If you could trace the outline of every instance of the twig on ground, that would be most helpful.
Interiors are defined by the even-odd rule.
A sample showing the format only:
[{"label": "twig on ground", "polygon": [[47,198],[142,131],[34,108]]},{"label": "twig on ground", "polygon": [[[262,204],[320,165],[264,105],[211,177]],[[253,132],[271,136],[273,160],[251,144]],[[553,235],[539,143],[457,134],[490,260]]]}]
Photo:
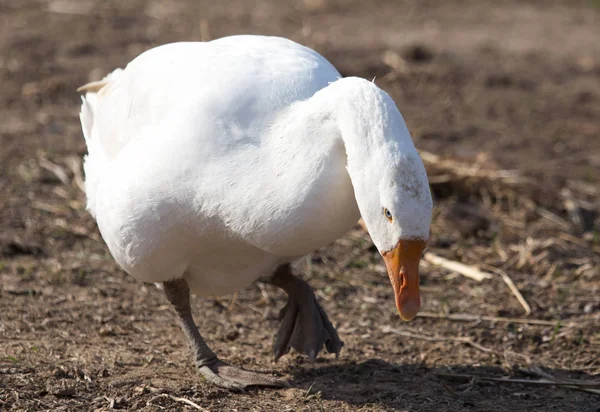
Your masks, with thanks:
[{"label": "twig on ground", "polygon": [[576,245],[581,246],[586,248],[590,246],[588,244],[586,241],[566,233],[559,233],[559,238]]},{"label": "twig on ground", "polygon": [[483,346],[475,342],[471,339],[467,337],[460,337],[428,336],[409,332],[389,327],[390,326],[384,326],[380,329],[385,333],[393,333],[398,335],[416,339],[424,340],[429,341],[440,341],[461,343],[465,343],[475,348],[484,352],[490,353],[494,352],[494,350]]},{"label": "twig on ground", "polygon": [[582,181],[567,180],[567,186],[572,189],[576,190],[590,196],[595,196],[599,194],[599,190],[596,184],[587,183]]},{"label": "twig on ground", "polygon": [[65,220],[59,218],[54,221],[55,226],[72,234],[76,236],[88,237],[89,238],[96,241],[101,241],[101,238],[94,232],[89,231],[85,228],[80,226],[73,225],[69,225]]},{"label": "twig on ground", "polygon": [[556,270],[558,266],[558,262],[556,261],[554,261],[546,272],[542,279],[545,281],[550,281]]},{"label": "twig on ground", "polygon": [[311,393],[312,389],[316,382],[316,381],[312,383],[309,387],[304,396],[306,399],[310,394],[311,396]]},{"label": "twig on ground", "polygon": [[546,379],[536,380],[509,378],[499,378],[466,374],[442,373],[435,373],[436,376],[444,378],[456,378],[473,380],[474,379],[478,379],[488,381],[518,384],[522,384],[546,386],[557,386],[580,390],[595,394],[600,396],[600,390],[594,388],[600,388],[600,381],[577,381],[574,383],[571,381],[563,381]]},{"label": "twig on ground", "polygon": [[109,409],[114,409],[116,401],[115,398],[107,397],[109,396],[104,396],[104,399],[109,403],[108,408]]},{"label": "twig on ground", "polygon": [[167,397],[176,402],[184,403],[198,410],[206,412],[209,412],[209,410],[204,408],[199,405],[188,399],[174,396],[169,394],[163,393],[156,396],[150,400],[151,404],[153,400],[163,397]]},{"label": "twig on ground", "polygon": [[[564,383],[564,386],[570,388],[598,395],[600,395],[600,390],[596,389],[591,389],[587,387],[589,383],[594,383],[589,381],[568,379],[561,380],[557,380],[557,378],[550,374],[544,371],[538,366],[534,366],[531,370],[532,373],[542,378],[555,382],[559,382]],[[597,387],[600,388],[600,381],[597,382]]]},{"label": "twig on ground", "polygon": [[48,160],[44,158],[39,158],[39,166],[49,171],[55,175],[57,179],[58,179],[65,185],[70,185],[70,180],[68,176],[63,167]]},{"label": "twig on ground", "polygon": [[50,213],[56,215],[61,215],[63,216],[67,214],[67,212],[64,208],[46,203],[38,201],[31,202],[31,206],[36,209]]},{"label": "twig on ground", "polygon": [[[458,262],[449,260],[433,254],[431,253],[425,253],[424,260],[434,265],[441,266],[447,269],[480,282],[485,279],[493,278],[491,274],[480,270],[473,266],[468,266]],[[531,312],[531,308],[510,277],[503,270],[487,265],[483,265],[483,266],[501,276],[504,281],[515,296],[524,309],[528,316]]]},{"label": "twig on ground", "polygon": [[535,319],[511,318],[465,314],[447,314],[449,315],[426,312],[419,312],[418,317],[436,318],[454,321],[466,321],[470,322],[477,321],[486,321],[508,323],[514,323],[547,326],[555,326],[559,325],[562,327],[576,327],[579,325],[573,322],[551,321]]},{"label": "twig on ground", "polygon": [[424,254],[424,260],[434,265],[443,267],[444,268],[480,282],[486,279],[492,278],[491,274],[481,271],[474,266],[470,266],[438,256],[430,252]]},{"label": "twig on ground", "polygon": [[544,378],[550,380],[555,380],[556,378],[550,374],[542,370],[539,366],[536,365],[532,367],[530,371],[531,372],[539,377]]},{"label": "twig on ground", "polygon": [[494,272],[501,276],[503,280],[507,285],[511,291],[515,296],[525,311],[525,315],[528,316],[531,312],[531,308],[512,280],[507,273],[500,269],[487,265],[482,265],[489,270]]},{"label": "twig on ground", "polygon": [[563,199],[563,204],[568,213],[570,218],[572,222],[576,227],[578,231],[583,230],[583,221],[578,203],[573,194],[571,190],[567,188],[563,188],[560,192],[560,194]]},{"label": "twig on ground", "polygon": [[400,54],[393,50],[386,50],[382,53],[381,58],[382,62],[392,69],[393,73],[397,76],[400,74],[404,75],[408,73],[410,70],[409,66],[404,58]]},{"label": "twig on ground", "polygon": [[238,294],[237,290],[233,295],[233,296],[229,305],[227,309],[228,311],[232,311],[234,308],[237,302]]},{"label": "twig on ground", "polygon": [[72,172],[74,177],[74,181],[77,186],[81,191],[85,193],[85,186],[84,179],[82,173],[82,162],[80,158],[75,156],[70,156],[67,160],[67,165]]},{"label": "twig on ground", "polygon": [[571,226],[568,221],[548,210],[538,206],[538,207],[535,208],[537,214],[542,217],[561,226],[566,229],[569,229]]}]

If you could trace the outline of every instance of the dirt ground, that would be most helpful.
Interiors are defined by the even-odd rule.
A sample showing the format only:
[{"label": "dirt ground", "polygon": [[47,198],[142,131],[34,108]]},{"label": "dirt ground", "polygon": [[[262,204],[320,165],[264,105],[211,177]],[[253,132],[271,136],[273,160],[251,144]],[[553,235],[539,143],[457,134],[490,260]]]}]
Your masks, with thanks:
[{"label": "dirt ground", "polygon": [[[264,411],[600,411],[600,42],[600,5],[599,1],[555,0],[369,1],[347,0],[261,1],[131,0],[0,0],[0,410],[193,410],[196,406],[212,411]],[[80,160],[86,149],[79,127],[77,87],[127,63],[140,52],[164,42],[215,38],[238,33],[280,34],[317,49],[344,74],[372,78],[396,99],[428,168],[436,205],[428,258],[422,269],[423,314],[410,323],[400,321],[381,259],[361,227],[298,263],[297,271],[306,275],[346,344],[338,360],[323,354],[314,365],[295,353],[272,363],[271,343],[278,326],[276,314],[286,297],[277,290],[256,285],[233,296],[194,300],[195,322],[218,354],[233,364],[289,378],[294,387],[281,390],[253,390],[240,395],[206,385],[196,374],[182,334],[160,289],[132,281],[113,261],[85,207]],[[432,263],[436,256],[478,267],[493,275],[479,282]],[[524,302],[507,286],[506,276],[513,281]]]}]

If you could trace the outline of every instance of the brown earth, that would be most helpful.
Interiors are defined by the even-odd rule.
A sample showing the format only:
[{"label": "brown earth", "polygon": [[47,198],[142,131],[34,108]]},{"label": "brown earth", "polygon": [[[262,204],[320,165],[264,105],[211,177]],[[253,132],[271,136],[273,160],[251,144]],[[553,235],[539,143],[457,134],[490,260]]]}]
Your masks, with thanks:
[{"label": "brown earth", "polygon": [[[560,0],[366,1],[345,0],[263,1],[198,1],[0,0],[0,410],[193,410],[182,398],[211,411],[291,410],[522,411],[599,411],[600,395],[584,391],[600,374],[600,195],[600,2]],[[395,98],[426,161],[437,205],[429,253],[488,270],[494,277],[478,282],[429,263],[422,268],[423,315],[407,325],[399,320],[380,257],[360,228],[303,260],[298,267],[310,281],[346,344],[338,360],[322,355],[314,365],[295,353],[271,363],[271,340],[278,326],[275,315],[286,299],[280,291],[255,285],[236,296],[194,300],[195,320],[216,351],[233,364],[291,378],[293,388],[282,390],[254,390],[240,395],[208,386],[196,374],[183,336],[160,290],[133,281],[114,264],[86,208],[81,183],[81,157],[86,152],[78,121],[79,99],[76,87],[126,63],[143,50],[165,42],[214,38],[237,33],[260,33],[286,36],[317,49],[345,74],[372,78]],[[528,316],[500,274],[509,276],[532,309]],[[573,379],[571,387],[540,384],[544,373],[557,380]],[[522,383],[487,380],[503,377],[530,381]]]}]

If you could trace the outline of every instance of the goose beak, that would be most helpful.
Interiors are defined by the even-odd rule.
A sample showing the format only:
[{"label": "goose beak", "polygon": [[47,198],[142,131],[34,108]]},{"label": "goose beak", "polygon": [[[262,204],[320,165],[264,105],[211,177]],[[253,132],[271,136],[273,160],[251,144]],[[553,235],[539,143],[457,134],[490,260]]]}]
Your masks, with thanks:
[{"label": "goose beak", "polygon": [[426,242],[422,240],[400,240],[395,248],[389,251],[382,253],[387,269],[390,280],[394,290],[396,305],[399,313],[402,320],[409,321],[413,319],[417,314],[420,308],[419,277],[418,269],[422,253],[426,247]]}]

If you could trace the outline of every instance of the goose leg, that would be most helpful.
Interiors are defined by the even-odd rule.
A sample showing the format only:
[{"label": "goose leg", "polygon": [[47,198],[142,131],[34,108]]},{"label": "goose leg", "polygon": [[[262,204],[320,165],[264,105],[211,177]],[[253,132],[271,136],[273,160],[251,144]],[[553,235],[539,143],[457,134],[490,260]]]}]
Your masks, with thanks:
[{"label": "goose leg", "polygon": [[182,329],[187,338],[191,349],[194,355],[197,368],[201,375],[209,382],[223,388],[235,390],[243,390],[249,386],[280,387],[289,386],[288,382],[271,376],[234,367],[222,362],[208,346],[200,334],[193,320],[189,299],[190,295],[189,287],[185,279],[177,279],[169,282],[164,282],[164,288],[167,298],[175,310]]},{"label": "goose leg", "polygon": [[298,352],[308,355],[313,362],[324,344],[328,353],[335,353],[337,358],[344,343],[340,340],[338,335],[323,309],[317,301],[316,297],[309,284],[292,273],[290,265],[286,264],[278,268],[272,276],[262,281],[279,287],[288,294],[288,304],[280,311],[281,326],[274,340],[274,356],[276,361],[293,347]]}]

